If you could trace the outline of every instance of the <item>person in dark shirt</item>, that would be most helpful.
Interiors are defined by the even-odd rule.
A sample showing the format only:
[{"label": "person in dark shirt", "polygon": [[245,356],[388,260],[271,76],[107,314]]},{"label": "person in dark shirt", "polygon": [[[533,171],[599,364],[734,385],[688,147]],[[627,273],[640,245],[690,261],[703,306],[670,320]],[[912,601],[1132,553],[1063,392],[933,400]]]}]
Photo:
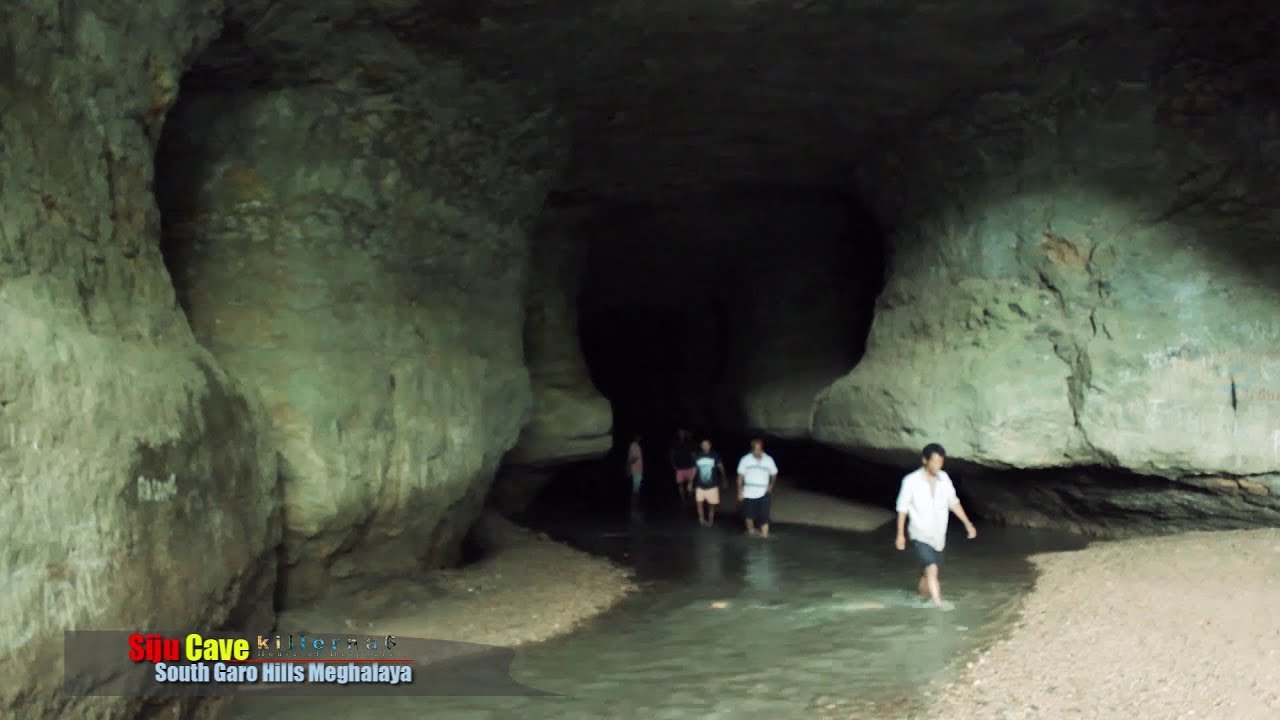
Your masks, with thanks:
[{"label": "person in dark shirt", "polygon": [[694,464],[697,472],[695,480],[695,499],[700,525],[706,527],[713,526],[716,509],[720,502],[720,488],[725,481],[726,473],[721,458],[712,448],[710,439],[702,439],[700,451],[694,458]]},{"label": "person in dark shirt", "polygon": [[694,462],[694,450],[692,446],[692,435],[688,430],[680,429],[677,434],[670,453],[670,458],[681,499],[682,506],[690,500],[690,486],[696,473]]}]

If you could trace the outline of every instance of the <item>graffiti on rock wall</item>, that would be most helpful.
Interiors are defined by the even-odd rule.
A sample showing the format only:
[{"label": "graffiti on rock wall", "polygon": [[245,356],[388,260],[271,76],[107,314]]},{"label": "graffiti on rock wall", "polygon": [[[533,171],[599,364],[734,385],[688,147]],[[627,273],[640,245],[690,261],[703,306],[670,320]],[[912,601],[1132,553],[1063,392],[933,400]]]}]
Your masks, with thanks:
[{"label": "graffiti on rock wall", "polygon": [[0,571],[8,580],[0,590],[0,612],[9,620],[0,632],[0,655],[15,652],[36,638],[51,632],[73,629],[101,615],[107,606],[106,585],[112,577],[113,563],[111,552],[121,544],[108,537],[98,517],[92,514],[78,520],[73,515],[74,504],[68,504],[67,487],[95,487],[101,485],[98,478],[76,477],[55,483],[43,476],[0,478],[0,485],[10,500],[0,505],[0,523],[10,534],[10,541],[20,538],[46,547],[21,561],[10,557],[0,558]]},{"label": "graffiti on rock wall", "polygon": [[1280,343],[1280,322],[1260,320],[1254,320],[1237,324],[1235,328],[1239,336],[1251,342],[1267,344],[1272,343]]},{"label": "graffiti on rock wall", "polygon": [[[1280,402],[1280,345],[1256,350],[1235,350],[1224,352],[1205,352],[1193,347],[1183,345],[1145,353],[1143,358],[1148,369],[1153,372],[1200,376],[1220,379],[1215,389],[1219,395],[1234,403],[1247,401],[1262,402]],[[1133,371],[1122,371],[1122,380],[1134,380]]]},{"label": "graffiti on rock wall", "polygon": [[1120,405],[1114,419],[1118,429],[1145,434],[1158,434],[1197,438],[1206,442],[1248,443],[1265,448],[1270,439],[1268,427],[1271,423],[1259,423],[1257,418],[1243,417],[1225,401],[1207,406],[1164,398],[1148,397],[1134,399]]},{"label": "graffiti on rock wall", "polygon": [[156,479],[138,476],[136,482],[138,498],[139,502],[159,502],[173,499],[177,494],[177,484],[175,474],[170,474],[166,479]]}]

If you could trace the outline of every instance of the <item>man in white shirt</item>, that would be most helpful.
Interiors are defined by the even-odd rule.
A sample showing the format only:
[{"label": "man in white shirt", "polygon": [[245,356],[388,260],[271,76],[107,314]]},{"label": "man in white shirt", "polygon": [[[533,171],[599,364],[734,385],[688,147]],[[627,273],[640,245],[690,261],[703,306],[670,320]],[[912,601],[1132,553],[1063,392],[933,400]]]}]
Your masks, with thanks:
[{"label": "man in white shirt", "polygon": [[763,440],[757,438],[751,441],[751,452],[742,457],[737,468],[738,496],[748,534],[756,535],[758,526],[760,536],[768,537],[771,518],[771,500],[779,469],[772,457],[763,452]]},{"label": "man in white shirt", "polygon": [[898,550],[905,550],[907,541],[904,531],[909,532],[913,548],[921,564],[921,575],[918,585],[918,593],[923,597],[930,597],[935,607],[942,607],[939,574],[939,568],[942,562],[950,513],[954,513],[964,524],[969,540],[977,536],[977,530],[967,516],[958,498],[953,484],[947,473],[942,470],[945,459],[945,450],[939,444],[931,443],[922,450],[922,467],[904,477],[896,503],[897,517],[897,534],[895,545]]}]

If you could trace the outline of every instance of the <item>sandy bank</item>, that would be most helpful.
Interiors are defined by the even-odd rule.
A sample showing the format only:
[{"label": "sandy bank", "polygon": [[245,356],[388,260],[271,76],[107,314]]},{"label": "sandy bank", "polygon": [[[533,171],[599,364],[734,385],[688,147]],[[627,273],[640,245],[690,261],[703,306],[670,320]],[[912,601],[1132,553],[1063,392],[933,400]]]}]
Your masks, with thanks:
[{"label": "sandy bank", "polygon": [[[773,522],[776,526],[800,525],[858,532],[871,532],[888,525],[894,518],[894,513],[888,509],[798,488],[784,480],[779,480],[774,495],[771,509]],[[728,490],[721,493],[722,503],[717,513],[736,516],[740,509],[736,497],[736,486],[731,485]]]},{"label": "sandy bank", "polygon": [[410,637],[469,642],[510,647],[542,640],[567,632],[581,622],[609,608],[635,588],[628,572],[605,559],[589,555],[490,515],[482,519],[481,532],[486,548],[485,559],[458,569],[442,570],[412,581],[393,581],[373,587],[336,587],[327,600],[313,607],[286,612],[280,618],[281,627],[364,631]]},{"label": "sandy bank", "polygon": [[870,532],[885,526],[894,519],[894,513],[889,509],[842,499],[834,496],[804,490],[780,481],[776,490],[772,506],[773,520],[780,525],[795,524],[861,532]]},{"label": "sandy bank", "polygon": [[1160,720],[1186,717],[1240,720],[1275,720],[1280,714],[1280,528],[1248,531],[1190,534],[1099,543],[1079,552],[1041,555],[1033,559],[1041,574],[1032,593],[1025,600],[1021,620],[1006,638],[972,662],[957,681],[940,689],[926,717],[932,720],[999,720],[1005,718]]}]

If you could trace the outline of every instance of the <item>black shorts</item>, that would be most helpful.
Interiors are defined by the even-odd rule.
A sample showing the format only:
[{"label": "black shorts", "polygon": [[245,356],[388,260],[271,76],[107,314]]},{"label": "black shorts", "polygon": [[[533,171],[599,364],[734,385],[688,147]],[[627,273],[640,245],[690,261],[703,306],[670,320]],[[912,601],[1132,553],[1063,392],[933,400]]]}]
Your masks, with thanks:
[{"label": "black shorts", "polygon": [[936,549],[924,542],[913,540],[912,545],[916,555],[919,560],[922,571],[930,565],[936,565],[941,567],[943,560],[943,552]]},{"label": "black shorts", "polygon": [[742,512],[744,520],[748,520],[752,521],[757,525],[765,525],[770,523],[771,519],[771,494],[767,494],[759,498],[744,498],[742,505]]}]

